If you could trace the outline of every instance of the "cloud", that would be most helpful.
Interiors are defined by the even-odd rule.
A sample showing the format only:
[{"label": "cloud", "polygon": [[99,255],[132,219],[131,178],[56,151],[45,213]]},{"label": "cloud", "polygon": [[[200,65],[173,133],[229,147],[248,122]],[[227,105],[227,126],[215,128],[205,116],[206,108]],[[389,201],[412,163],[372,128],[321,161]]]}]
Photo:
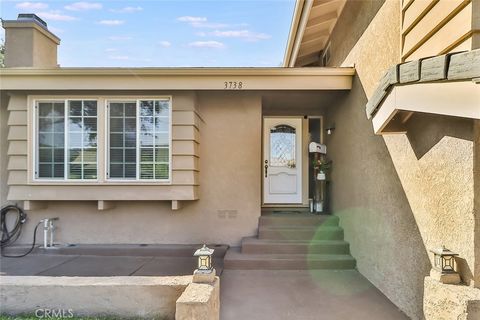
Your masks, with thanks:
[{"label": "cloud", "polygon": [[168,41],[161,41],[160,40],[159,45],[165,48],[172,46],[170,45],[172,44]]},{"label": "cloud", "polygon": [[37,15],[46,20],[54,21],[72,21],[77,20],[77,18],[72,16],[61,14],[61,13],[57,11],[54,11],[50,12],[38,12]]},{"label": "cloud", "polygon": [[194,41],[196,42],[191,42],[187,45],[190,47],[201,48],[214,48],[218,49],[223,48],[226,46],[222,43],[217,41]]},{"label": "cloud", "polygon": [[206,22],[208,18],[204,17],[186,16],[182,16],[177,18],[178,21],[191,23]]},{"label": "cloud", "polygon": [[143,8],[139,6],[134,7],[130,6],[128,6],[123,8],[117,9],[110,9],[111,12],[118,13],[131,13],[138,12],[143,10]]},{"label": "cloud", "polygon": [[116,52],[119,50],[115,48],[108,48],[104,50],[107,52]]},{"label": "cloud", "polygon": [[60,34],[64,33],[64,30],[62,29],[50,26],[49,25],[48,29],[55,34]]},{"label": "cloud", "polygon": [[192,16],[182,16],[177,18],[177,21],[184,22],[190,24],[192,27],[197,28],[208,28],[215,29],[228,27],[228,24],[209,22],[206,17]]},{"label": "cloud", "polygon": [[40,2],[22,2],[17,4],[16,3],[16,8],[20,9],[29,10],[40,10],[48,8],[48,4]]},{"label": "cloud", "polygon": [[111,36],[107,39],[114,41],[123,41],[132,40],[132,37],[128,36]]},{"label": "cloud", "polygon": [[230,30],[222,31],[216,30],[210,34],[218,37],[231,38],[240,38],[244,39],[248,41],[254,41],[265,40],[271,38],[271,36],[267,34],[263,33],[252,32],[248,30]]},{"label": "cloud", "polygon": [[107,58],[114,60],[129,60],[130,58],[129,56],[123,55],[112,55],[114,56],[110,56]]},{"label": "cloud", "polygon": [[68,5],[64,7],[66,10],[77,11],[94,10],[98,10],[103,8],[101,7],[103,7],[101,3],[85,2],[75,2],[75,3]]},{"label": "cloud", "polygon": [[102,21],[98,21],[98,25],[99,24],[110,26],[116,26],[121,25],[125,23],[125,21],[121,20],[100,20]]}]

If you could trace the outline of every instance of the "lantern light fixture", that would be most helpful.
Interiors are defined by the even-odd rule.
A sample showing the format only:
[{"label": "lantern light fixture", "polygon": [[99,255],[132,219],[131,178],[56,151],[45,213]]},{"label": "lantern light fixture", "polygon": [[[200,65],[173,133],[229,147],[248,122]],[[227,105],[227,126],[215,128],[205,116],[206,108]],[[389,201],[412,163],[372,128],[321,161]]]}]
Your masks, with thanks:
[{"label": "lantern light fixture", "polygon": [[209,248],[204,244],[203,247],[195,251],[194,256],[198,258],[198,263],[197,270],[195,270],[195,273],[201,273],[208,274],[213,272],[212,259],[212,257],[214,250]]},{"label": "lantern light fixture", "polygon": [[446,246],[441,246],[443,247],[436,249],[430,251],[434,254],[434,268],[442,273],[454,273],[456,272],[455,267],[455,257],[459,255],[458,254],[453,252],[445,247]]},{"label": "lantern light fixture", "polygon": [[456,270],[455,257],[459,255],[442,246],[441,248],[430,250],[434,255],[434,264],[432,269],[430,273],[430,276],[442,283],[447,284],[458,284],[462,281],[459,274]]}]

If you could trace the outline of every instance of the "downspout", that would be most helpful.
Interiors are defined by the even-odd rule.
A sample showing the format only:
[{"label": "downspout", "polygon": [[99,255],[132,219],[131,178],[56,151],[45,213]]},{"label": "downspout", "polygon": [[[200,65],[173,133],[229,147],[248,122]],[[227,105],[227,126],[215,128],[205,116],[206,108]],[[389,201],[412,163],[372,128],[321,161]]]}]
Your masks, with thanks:
[{"label": "downspout", "polygon": [[297,0],[294,13],[294,17],[291,28],[288,41],[287,46],[283,67],[294,67],[298,54],[305,30],[309,17],[311,9],[313,5],[313,0]]}]

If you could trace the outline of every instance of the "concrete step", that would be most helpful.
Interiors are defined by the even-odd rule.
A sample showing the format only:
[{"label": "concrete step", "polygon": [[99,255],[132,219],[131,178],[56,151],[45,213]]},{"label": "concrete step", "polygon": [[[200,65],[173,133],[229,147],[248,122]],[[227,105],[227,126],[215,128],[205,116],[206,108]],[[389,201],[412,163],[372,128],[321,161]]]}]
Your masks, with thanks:
[{"label": "concrete step", "polygon": [[349,243],[342,240],[314,240],[310,241],[298,240],[277,240],[259,239],[254,237],[243,238],[242,243],[241,252],[249,254],[268,254],[266,253],[275,254],[349,254]]},{"label": "concrete step", "polygon": [[239,248],[230,248],[227,252],[224,261],[224,269],[254,270],[300,270],[323,269],[354,269],[356,265],[355,259],[351,255],[308,254],[242,254]]},{"label": "concrete step", "polygon": [[259,226],[258,239],[285,240],[303,240],[307,241],[314,240],[344,240],[344,233],[342,228],[337,226],[322,226],[267,226]]},{"label": "concrete step", "polygon": [[338,216],[328,215],[315,215],[307,213],[308,214],[276,214],[262,215],[259,219],[259,226],[314,226],[318,225],[333,226],[338,226],[339,222]]}]

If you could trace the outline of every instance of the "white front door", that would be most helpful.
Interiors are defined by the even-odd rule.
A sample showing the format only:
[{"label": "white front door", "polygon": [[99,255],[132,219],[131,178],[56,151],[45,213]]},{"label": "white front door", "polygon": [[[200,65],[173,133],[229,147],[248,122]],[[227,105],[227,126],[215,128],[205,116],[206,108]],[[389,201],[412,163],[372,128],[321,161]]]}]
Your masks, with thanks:
[{"label": "white front door", "polygon": [[264,181],[263,186],[263,199],[265,204],[302,204],[302,156],[301,152],[302,148],[302,118],[264,118],[264,127],[263,140],[264,152],[262,165]]}]

